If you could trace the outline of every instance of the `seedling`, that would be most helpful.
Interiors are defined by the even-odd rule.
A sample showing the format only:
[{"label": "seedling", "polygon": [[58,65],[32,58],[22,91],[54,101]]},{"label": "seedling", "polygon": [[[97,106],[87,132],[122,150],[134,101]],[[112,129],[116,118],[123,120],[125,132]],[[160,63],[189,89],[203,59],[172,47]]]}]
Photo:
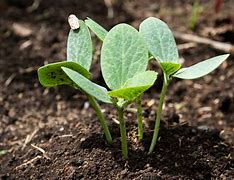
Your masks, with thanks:
[{"label": "seedling", "polygon": [[[124,109],[128,104],[132,102],[137,98],[145,91],[154,84],[158,73],[151,71],[146,71],[147,66],[148,62],[148,51],[145,44],[143,39],[137,30],[130,26],[126,24],[120,24],[112,28],[109,32],[105,31],[102,27],[90,19],[85,22],[97,35],[103,41],[103,45],[101,51],[101,66],[102,74],[107,85],[112,91],[107,92],[106,88],[98,86],[103,90],[97,96],[97,98],[102,99],[106,99],[111,100],[112,103],[117,109],[120,126],[121,141],[122,147],[122,155],[124,159],[128,156],[127,140],[126,129],[124,118]],[[75,84],[79,85],[80,81],[79,77],[75,77],[80,74],[70,69],[66,68],[62,68],[69,77]],[[87,90],[92,87],[91,86],[86,88]],[[102,98],[99,97],[101,94]]]},{"label": "seedling", "polygon": [[203,76],[209,73],[218,67],[222,62],[228,58],[229,54],[220,55],[206,60],[196,64],[189,67],[180,69],[181,67],[179,60],[178,50],[177,49],[175,40],[172,33],[167,24],[162,21],[158,19],[153,17],[149,17],[141,23],[140,28],[140,32],[143,36],[147,45],[149,51],[158,62],[162,70],[163,70],[164,78],[162,90],[160,95],[160,99],[159,106],[157,110],[156,122],[155,125],[154,132],[152,140],[149,151],[149,154],[152,153],[155,147],[157,140],[160,124],[161,115],[165,96],[170,83],[174,77],[182,79],[195,79]]},{"label": "seedling", "polygon": [[107,93],[106,89],[102,87],[97,85],[89,80],[91,76],[89,71],[92,59],[92,43],[90,34],[88,28],[83,21],[79,20],[79,26],[77,26],[77,22],[73,22],[78,29],[70,30],[68,38],[67,47],[67,61],[64,61],[56,63],[52,63],[39,68],[38,72],[39,80],[42,85],[46,87],[52,87],[60,85],[69,85],[77,89],[78,89],[86,95],[97,114],[99,120],[103,129],[108,143],[111,144],[112,142],[112,138],[108,128],[107,123],[101,110],[99,105],[95,99],[95,98],[99,100],[107,103],[111,103],[109,96],[105,93]]},{"label": "seedling", "polygon": [[[116,107],[119,119],[122,150],[122,155],[125,160],[128,155],[126,128],[124,117],[124,108],[130,103],[137,102],[138,129],[139,139],[143,139],[143,129],[142,116],[141,97],[143,93],[153,85],[157,77],[157,72],[146,70],[149,59],[155,58],[159,63],[163,71],[164,77],[163,87],[160,96],[160,100],[156,118],[155,127],[149,153],[152,153],[156,144],[159,130],[162,110],[165,96],[170,83],[174,77],[184,79],[193,79],[201,77],[212,71],[220,65],[229,55],[227,54],[214,57],[189,67],[180,69],[179,56],[175,41],[172,33],[166,24],[162,21],[156,18],[151,17],[143,21],[140,26],[140,33],[132,27],[126,24],[120,24],[115,26],[108,32],[97,23],[89,18],[83,22],[80,19],[78,25],[75,17],[70,17],[70,23],[72,26],[68,37],[67,50],[67,61],[49,64],[39,68],[38,72],[40,83],[47,87],[53,87],[59,85],[69,85],[83,92],[88,98],[91,104],[95,110],[105,134],[107,140],[111,145],[112,139],[106,121],[96,100],[97,99],[103,102],[112,104]],[[91,75],[89,71],[92,59],[92,42],[88,27],[92,30],[103,43],[101,51],[101,69],[104,80],[110,90],[109,91],[104,87],[98,85],[89,80]]]},{"label": "seedling", "polygon": [[[108,32],[107,30],[106,30],[101,26],[90,18],[87,18],[87,20],[85,20],[85,23],[92,31],[101,41],[105,41],[104,40]],[[137,111],[138,127],[138,132],[139,140],[142,140],[143,138],[143,125],[142,110],[141,95],[137,97],[135,101],[136,101],[137,107]],[[121,34],[120,32],[119,34]],[[118,53],[118,50],[117,51]]]},{"label": "seedling", "polygon": [[[124,108],[130,103],[140,98],[144,91],[153,85],[157,77],[157,73],[152,71],[146,71],[148,63],[148,51],[143,39],[143,38],[137,30],[126,24],[120,24],[114,27],[108,32],[94,21],[89,19],[84,22],[79,20],[79,29],[71,30],[68,37],[67,54],[67,61],[45,65],[38,70],[39,79],[42,85],[49,87],[65,84],[78,89],[82,92],[86,94],[91,104],[96,111],[106,136],[108,142],[111,143],[112,141],[106,122],[98,104],[94,98],[106,103],[112,103],[117,109],[119,118],[123,158],[127,158],[128,155],[126,129],[124,119]],[[107,85],[112,90],[108,92],[107,89],[94,83],[89,80],[90,76],[89,70],[92,58],[92,51],[91,38],[87,26],[103,41],[103,44],[101,52],[101,68],[104,79]]]},{"label": "seedling", "polygon": [[200,3],[200,0],[195,0],[193,4],[191,17],[190,19],[189,26],[191,30],[194,30],[198,22],[199,17],[202,10]]},{"label": "seedling", "polygon": [[122,144],[122,152],[123,158],[126,158],[128,154],[127,147],[127,141],[126,130],[123,111],[127,104],[131,103],[137,98],[145,91],[154,84],[158,73],[151,71],[146,71],[148,63],[148,51],[145,43],[142,37],[138,31],[132,27],[126,24],[119,24],[112,28],[107,34],[104,39],[103,44],[101,51],[101,66],[102,74],[107,85],[111,90],[107,94],[112,97],[112,101],[116,108],[118,113],[120,125],[121,140]]}]

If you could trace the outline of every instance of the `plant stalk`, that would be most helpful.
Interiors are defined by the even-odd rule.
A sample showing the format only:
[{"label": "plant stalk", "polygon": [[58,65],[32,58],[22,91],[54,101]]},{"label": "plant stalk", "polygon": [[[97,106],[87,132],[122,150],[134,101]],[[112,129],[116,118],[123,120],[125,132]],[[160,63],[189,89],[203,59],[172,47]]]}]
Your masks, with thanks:
[{"label": "plant stalk", "polygon": [[117,110],[119,119],[120,127],[121,141],[122,151],[122,155],[123,159],[126,159],[128,156],[127,138],[126,132],[126,128],[124,120],[124,114],[123,109],[122,107],[118,107],[117,105]]},{"label": "plant stalk", "polygon": [[162,90],[160,95],[160,99],[159,106],[157,110],[157,113],[155,125],[154,132],[150,147],[148,154],[150,154],[154,151],[155,145],[156,145],[159,131],[161,116],[163,106],[164,102],[164,99],[169,85],[169,81],[167,79],[165,73],[164,76],[164,80]]},{"label": "plant stalk", "polygon": [[137,101],[137,113],[138,127],[138,132],[139,140],[141,141],[143,138],[143,132],[144,134],[143,125],[142,110],[142,100],[141,96],[139,96],[136,101]]},{"label": "plant stalk", "polygon": [[97,115],[100,122],[102,128],[103,128],[105,136],[106,136],[106,139],[109,144],[112,144],[112,139],[109,129],[107,125],[107,122],[102,112],[101,113],[101,109],[99,105],[95,99],[93,99],[95,98],[91,96],[87,94],[86,94],[88,98],[90,103],[96,112]]}]

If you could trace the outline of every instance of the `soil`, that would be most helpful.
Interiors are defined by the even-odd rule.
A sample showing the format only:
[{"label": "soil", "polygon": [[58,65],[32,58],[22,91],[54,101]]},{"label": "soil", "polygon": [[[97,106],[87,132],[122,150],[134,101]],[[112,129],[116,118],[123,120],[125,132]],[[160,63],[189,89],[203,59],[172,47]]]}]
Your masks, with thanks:
[{"label": "soil", "polygon": [[[65,0],[51,1],[40,0],[38,8],[33,1],[11,0],[0,1],[0,119],[0,179],[234,179],[234,173],[234,77],[234,59],[233,55],[216,70],[203,78],[192,81],[183,81],[175,79],[171,85],[166,100],[158,142],[155,151],[151,156],[147,154],[153,131],[154,125],[155,110],[158,104],[159,94],[161,87],[162,75],[156,62],[152,62],[149,68],[160,72],[157,84],[145,93],[143,103],[145,132],[143,141],[139,142],[137,138],[137,129],[135,107],[134,103],[125,110],[125,118],[127,125],[129,149],[129,158],[125,161],[121,159],[119,127],[113,120],[117,119],[114,107],[104,104],[100,104],[108,121],[114,140],[113,146],[107,145],[95,113],[84,96],[72,88],[64,86],[46,89],[39,84],[37,76],[37,69],[44,64],[66,59],[66,42],[68,29],[67,18],[70,13],[77,14],[80,18],[91,17],[108,29],[120,22],[125,22],[137,27],[141,20],[149,16],[159,17],[168,23],[173,30],[205,36],[212,39],[224,42],[233,43],[233,16],[234,8],[232,0],[225,1],[219,14],[215,13],[213,1],[209,0],[201,1],[203,10],[199,18],[199,22],[195,30],[191,31],[188,27],[189,16],[192,8],[192,1],[147,0],[143,1],[124,1],[114,5],[114,18],[107,18],[107,9],[103,0],[79,1],[69,1]],[[210,57],[223,53],[203,45],[198,45],[192,48],[180,50],[180,56],[184,67]],[[92,71],[94,81],[104,86],[103,80],[100,76],[99,57],[101,44],[96,40],[96,49]],[[176,41],[180,45],[186,42]]]}]

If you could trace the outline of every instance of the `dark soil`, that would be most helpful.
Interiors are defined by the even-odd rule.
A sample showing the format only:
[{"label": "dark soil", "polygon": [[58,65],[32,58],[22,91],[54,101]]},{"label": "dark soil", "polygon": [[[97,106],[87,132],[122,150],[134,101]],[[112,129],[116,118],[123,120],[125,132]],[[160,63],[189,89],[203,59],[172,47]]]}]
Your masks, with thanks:
[{"label": "dark soil", "polygon": [[[233,16],[234,8],[232,0],[225,1],[220,14],[215,14],[213,7],[213,1],[201,1],[204,9],[194,32],[188,29],[188,23],[193,1],[155,1],[151,0],[139,1],[125,1],[114,6],[116,16],[112,19],[107,19],[107,9],[103,0],[79,1],[70,1],[66,0],[50,1],[41,0],[39,6],[31,6],[34,1],[10,0],[0,1],[0,136],[0,179],[180,179],[234,179],[234,173],[234,66],[233,55],[215,71],[206,77],[191,81],[174,80],[170,88],[166,101],[158,142],[155,151],[152,155],[147,155],[154,126],[155,109],[158,103],[159,94],[161,87],[162,78],[160,73],[157,86],[150,89],[144,96],[144,114],[145,136],[143,143],[137,140],[137,129],[135,109],[135,104],[130,105],[124,113],[128,131],[129,157],[125,162],[121,159],[119,127],[113,120],[117,119],[114,107],[105,104],[101,105],[105,112],[114,140],[113,146],[107,145],[95,113],[89,105],[85,96],[73,89],[65,86],[55,88],[45,89],[39,84],[36,71],[41,65],[66,59],[66,39],[69,28],[66,21],[69,14],[74,13],[81,18],[88,16],[103,24],[107,29],[120,22],[125,22],[137,27],[141,20],[149,16],[159,17],[166,21],[173,30],[189,33],[193,33],[220,41],[233,43]],[[185,59],[182,66],[187,66],[212,56],[224,53],[202,45],[180,51],[181,60]],[[99,51],[101,44],[97,41],[92,70],[94,81],[104,85],[103,79],[99,76]],[[149,68],[160,72],[156,63],[152,62]],[[186,43],[177,40],[178,44]]]}]

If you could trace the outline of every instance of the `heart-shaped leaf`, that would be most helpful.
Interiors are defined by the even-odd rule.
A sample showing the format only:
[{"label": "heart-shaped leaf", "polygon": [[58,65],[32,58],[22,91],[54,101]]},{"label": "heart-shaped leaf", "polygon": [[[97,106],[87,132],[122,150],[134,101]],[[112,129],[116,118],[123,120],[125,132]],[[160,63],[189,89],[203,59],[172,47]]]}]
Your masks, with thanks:
[{"label": "heart-shaped leaf", "polygon": [[92,59],[92,42],[90,33],[88,28],[82,20],[79,20],[79,25],[80,25],[79,29],[73,30],[71,29],[69,33],[67,45],[67,61],[71,61],[79,63],[82,66],[86,69],[89,70],[91,65]]},{"label": "heart-shaped leaf", "polygon": [[66,67],[72,69],[80,74],[85,77],[88,78],[91,76],[89,72],[84,68],[78,64],[74,62],[62,61],[63,62],[53,63],[40,67],[38,70],[38,74],[39,80],[42,85],[46,87],[52,87],[54,86],[66,84],[67,85],[72,85],[73,83],[62,70],[61,67]]},{"label": "heart-shaped leaf", "polygon": [[108,92],[108,95],[112,97],[121,98],[125,99],[126,100],[132,101],[148,89],[152,86],[157,78],[157,73],[153,71],[146,71],[142,73],[140,73],[138,74],[128,80],[123,88],[111,91]]},{"label": "heart-shaped leaf", "polygon": [[179,64],[179,58],[178,51],[177,49],[175,40],[173,35],[167,24],[162,21],[158,19],[153,17],[149,17],[140,24],[140,32],[143,36],[146,42],[148,48],[150,52],[155,58],[160,63],[170,62],[175,64]]},{"label": "heart-shaped leaf", "polygon": [[225,55],[220,55],[206,60],[191,66],[186,68],[183,68],[176,72],[173,76],[182,79],[195,79],[203,76],[211,72],[215,69],[224,61],[228,58],[229,54],[223,54]]},{"label": "heart-shaped leaf", "polygon": [[90,95],[96,98],[101,101],[105,102],[106,103],[111,103],[111,100],[107,93],[107,90],[103,87],[96,84],[92,82],[88,79],[83,76],[75,71],[72,70],[68,68],[64,67],[62,67],[62,69],[73,82],[84,91]]},{"label": "heart-shaped leaf", "polygon": [[138,73],[145,71],[148,63],[148,51],[146,47],[145,43],[138,31],[129,25],[125,24],[119,24],[111,29],[107,34],[104,40],[103,45],[101,51],[101,63],[102,73],[105,81],[109,88],[113,90],[117,89],[121,89],[123,87],[127,80],[131,78]]},{"label": "heart-shaped leaf", "polygon": [[85,20],[85,23],[92,31],[101,41],[104,41],[104,39],[106,35],[108,32],[107,30],[106,30],[96,22],[91,19],[92,18],[87,18],[87,20]]}]

